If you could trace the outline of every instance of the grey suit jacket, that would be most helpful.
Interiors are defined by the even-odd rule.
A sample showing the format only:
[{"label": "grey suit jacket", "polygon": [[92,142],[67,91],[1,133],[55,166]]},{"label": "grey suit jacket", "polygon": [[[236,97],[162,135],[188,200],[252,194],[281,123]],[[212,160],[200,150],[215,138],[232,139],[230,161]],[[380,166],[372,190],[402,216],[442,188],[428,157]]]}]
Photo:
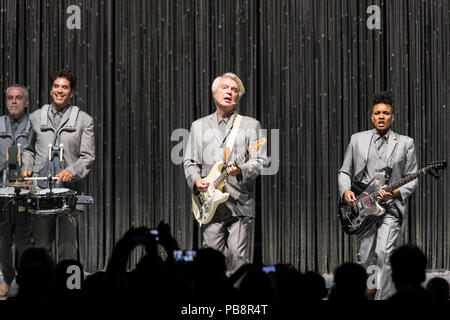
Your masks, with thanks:
[{"label": "grey suit jacket", "polygon": [[[374,130],[370,130],[353,134],[349,145],[345,154],[343,164],[338,174],[339,197],[342,198],[344,191],[351,188],[352,182],[361,182],[366,167],[370,144]],[[417,171],[417,163],[414,142],[412,138],[402,135],[398,135],[399,144],[395,158],[392,172],[389,183],[395,182],[407,175]],[[407,200],[417,186],[417,179],[406,184],[399,188],[400,196],[394,199],[395,203],[403,217],[406,218],[406,214]],[[387,155],[388,160],[392,152],[397,141],[397,135],[392,131],[388,140]],[[403,223],[407,220],[404,218]]]},{"label": "grey suit jacket", "polygon": [[6,166],[6,149],[15,144],[21,143],[22,147],[22,151],[28,136],[30,127],[29,124],[29,118],[28,114],[24,114],[24,119],[19,126],[16,131],[15,136],[13,135],[10,123],[9,116],[7,115],[1,116],[0,119],[5,129],[5,131],[0,133],[0,170]]},{"label": "grey suit jacket", "polygon": [[48,145],[55,142],[55,135],[59,131],[61,141],[64,145],[64,150],[63,154],[66,165],[66,169],[73,175],[73,182],[81,180],[87,176],[95,159],[95,147],[93,118],[83,111],[79,110],[75,125],[75,132],[65,131],[67,123],[69,119],[72,107],[71,105],[61,118],[58,128],[54,128],[49,117],[48,125],[51,130],[41,131],[41,114],[42,108],[37,110],[30,115],[31,127],[29,135],[23,153],[23,170],[31,170],[35,173],[39,172],[47,163],[48,155]]},{"label": "grey suit jacket", "polygon": [[[266,146],[262,145],[257,152],[252,152],[248,150],[249,145],[262,137],[261,125],[256,119],[244,116],[241,121],[238,134],[236,138],[232,152],[228,162],[232,162],[238,160],[238,158],[245,158],[241,161],[237,162],[242,170],[242,177],[228,176],[226,182],[226,190],[230,195],[230,201],[238,210],[237,214],[247,216],[254,217],[255,213],[254,188],[254,180],[260,174],[261,170],[266,163]],[[223,161],[225,142],[219,130],[216,116],[216,112],[207,116],[193,122],[191,127],[190,134],[184,159],[184,169],[186,177],[190,190],[194,190],[194,186],[195,180],[206,177],[216,161]],[[226,136],[230,133],[233,123],[229,120],[226,130]]]}]

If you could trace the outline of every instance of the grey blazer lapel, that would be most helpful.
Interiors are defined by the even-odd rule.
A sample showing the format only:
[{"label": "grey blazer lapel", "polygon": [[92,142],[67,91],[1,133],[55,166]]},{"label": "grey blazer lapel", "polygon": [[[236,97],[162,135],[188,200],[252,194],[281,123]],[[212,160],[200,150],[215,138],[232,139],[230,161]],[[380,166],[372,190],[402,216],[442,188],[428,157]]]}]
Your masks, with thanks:
[{"label": "grey blazer lapel", "polygon": [[[367,163],[370,145],[372,139],[373,133],[373,131],[366,131],[366,133],[362,138],[362,149],[364,157],[364,164],[368,164]],[[365,169],[365,165],[364,166]]]},{"label": "grey blazer lapel", "polygon": [[360,181],[365,170],[367,163],[370,144],[372,138],[373,132],[374,131],[364,131],[359,137],[358,142],[357,140],[357,145],[359,145],[361,151],[362,157],[355,157],[355,174],[356,172],[354,179],[356,181]]},{"label": "grey blazer lapel", "polygon": [[389,135],[387,150],[387,156],[386,161],[388,162],[395,146],[397,142],[398,138],[398,135],[394,132],[391,129],[391,133],[390,131]]},{"label": "grey blazer lapel", "polygon": [[220,146],[223,142],[223,138],[221,136],[220,131],[218,127],[217,118],[215,113],[214,113],[210,115],[208,121],[211,129],[213,133],[219,144]]}]

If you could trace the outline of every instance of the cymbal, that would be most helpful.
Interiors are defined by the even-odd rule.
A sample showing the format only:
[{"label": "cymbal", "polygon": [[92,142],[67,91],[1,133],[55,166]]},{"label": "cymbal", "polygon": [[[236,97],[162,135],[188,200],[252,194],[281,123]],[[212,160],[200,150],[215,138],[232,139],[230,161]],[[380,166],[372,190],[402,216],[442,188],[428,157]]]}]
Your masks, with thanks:
[{"label": "cymbal", "polygon": [[0,184],[1,187],[6,187],[23,188],[30,188],[34,186],[31,184],[26,183],[22,182],[9,182],[11,183]]}]

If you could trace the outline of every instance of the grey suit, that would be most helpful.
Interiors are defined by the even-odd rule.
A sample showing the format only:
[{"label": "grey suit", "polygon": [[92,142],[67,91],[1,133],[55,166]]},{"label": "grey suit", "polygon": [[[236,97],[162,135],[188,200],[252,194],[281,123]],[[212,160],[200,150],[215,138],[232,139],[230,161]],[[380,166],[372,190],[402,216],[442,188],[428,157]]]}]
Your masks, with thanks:
[{"label": "grey suit", "polygon": [[[25,148],[23,155],[23,169],[28,170],[32,170],[34,175],[37,175],[47,163],[48,155],[48,144],[55,144],[56,135],[59,135],[60,142],[64,144],[64,160],[66,165],[66,169],[73,175],[73,182],[65,186],[80,192],[82,188],[81,180],[87,176],[95,159],[95,153],[94,130],[93,118],[83,111],[79,110],[73,127],[69,127],[69,121],[73,106],[71,106],[64,114],[57,128],[53,126],[52,119],[49,111],[47,117],[47,127],[45,131],[42,125],[43,119],[41,115],[43,108],[37,110],[31,114],[31,130]],[[70,213],[58,215],[59,230],[58,239],[59,250],[58,255],[59,259],[77,259],[76,222],[75,211]],[[33,234],[35,238],[35,246],[44,247],[50,250],[51,245],[55,238],[56,215],[44,216],[35,215],[32,220],[33,228]]]},{"label": "grey suit", "polygon": [[[382,221],[374,225],[365,233],[358,235],[358,261],[367,267],[372,264],[377,264],[380,269],[378,288],[376,296],[377,299],[386,299],[395,292],[391,279],[391,273],[389,257],[394,247],[394,242],[401,229],[401,225],[405,226],[407,218],[407,200],[417,186],[417,180],[414,180],[399,188],[400,195],[394,199],[394,207],[387,207],[387,212]],[[352,182],[361,182],[365,172],[369,151],[374,130],[370,130],[353,134],[344,157],[343,165],[339,171],[338,178],[339,192],[341,199],[345,191],[351,188]],[[387,149],[387,156],[390,156],[398,139],[398,146],[389,183],[394,182],[409,174],[417,171],[417,163],[413,138],[401,135],[397,135],[391,131],[389,137]]]},{"label": "grey suit", "polygon": [[[25,210],[26,206],[25,200],[19,200],[20,203],[14,202],[10,202],[11,198],[0,196],[0,228],[0,261],[3,277],[5,282],[10,285],[15,276],[15,269],[13,263],[13,254],[12,247],[14,242],[20,258],[23,251],[31,245],[31,222],[28,212]],[[24,145],[30,129],[28,114],[26,114],[22,119],[15,133],[12,132],[9,115],[0,117],[0,147],[0,165],[3,171],[7,173],[6,151],[10,146],[19,144]],[[4,175],[5,181],[1,182],[9,182],[8,176]]]},{"label": "grey suit", "polygon": [[23,155],[23,169],[30,170],[37,173],[46,165],[48,157],[48,143],[54,144],[55,140],[55,133],[60,133],[60,137],[61,141],[64,145],[64,160],[67,165],[66,169],[72,173],[74,182],[81,180],[87,176],[95,159],[94,123],[93,118],[83,111],[80,110],[77,117],[74,131],[67,131],[67,124],[73,106],[71,106],[64,114],[57,128],[54,128],[50,118],[48,124],[50,130],[41,131],[41,114],[42,108],[37,110],[31,114],[30,118],[31,124],[31,130]]},{"label": "grey suit", "polygon": [[[234,272],[241,265],[247,261],[246,253],[247,245],[247,230],[250,219],[255,216],[255,202],[254,198],[255,188],[254,180],[260,173],[266,162],[266,148],[263,144],[257,152],[248,152],[243,161],[238,163],[242,171],[242,176],[228,176],[225,187],[230,196],[229,200],[224,204],[220,205],[214,218],[209,224],[202,226],[203,235],[206,246],[220,250],[225,254],[228,264],[228,273]],[[186,177],[190,190],[194,190],[196,180],[207,176],[216,161],[223,161],[224,150],[227,139],[234,121],[229,121],[226,128],[224,137],[219,130],[216,112],[192,123],[190,135],[184,160],[184,168]],[[250,117],[243,117],[239,129],[229,161],[230,162],[236,161],[245,155],[250,144],[261,138],[261,126],[258,121]]]}]

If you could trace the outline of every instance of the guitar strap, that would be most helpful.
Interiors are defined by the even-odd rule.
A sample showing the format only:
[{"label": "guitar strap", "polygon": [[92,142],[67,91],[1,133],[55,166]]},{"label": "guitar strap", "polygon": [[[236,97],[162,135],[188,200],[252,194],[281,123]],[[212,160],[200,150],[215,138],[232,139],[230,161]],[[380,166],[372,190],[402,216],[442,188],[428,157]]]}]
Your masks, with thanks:
[{"label": "guitar strap", "polygon": [[385,169],[385,179],[386,183],[388,182],[391,176],[394,164],[395,158],[399,143],[400,139],[400,138],[399,134],[395,133],[397,140],[396,144],[393,151],[392,152],[388,161],[387,167]]},{"label": "guitar strap", "polygon": [[224,152],[224,164],[228,159],[228,158],[231,154],[231,152],[233,148],[235,140],[237,136],[241,121],[243,117],[242,115],[236,114],[231,131],[227,138],[226,146]]}]

